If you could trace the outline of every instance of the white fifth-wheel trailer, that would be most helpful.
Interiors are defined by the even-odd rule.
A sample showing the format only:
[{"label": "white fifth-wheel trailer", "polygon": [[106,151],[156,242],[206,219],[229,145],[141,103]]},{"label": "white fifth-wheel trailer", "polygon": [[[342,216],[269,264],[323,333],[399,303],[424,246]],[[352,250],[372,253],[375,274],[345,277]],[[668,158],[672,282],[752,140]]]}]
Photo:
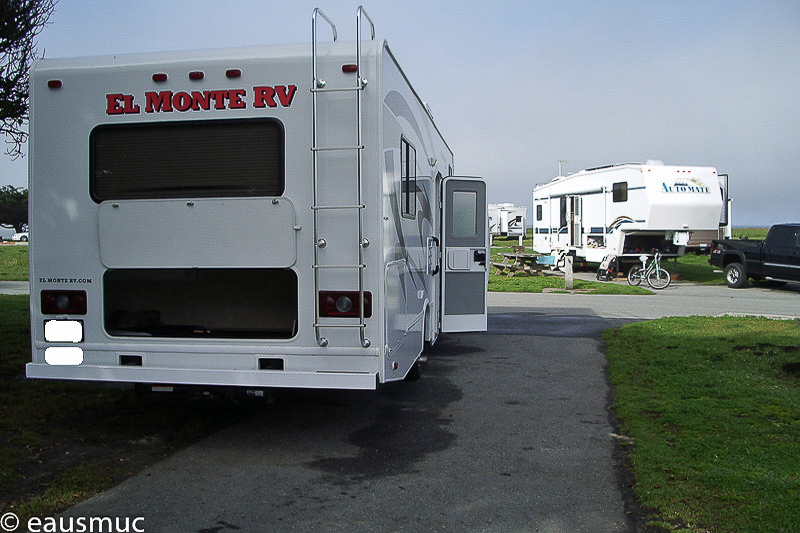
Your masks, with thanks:
[{"label": "white fifth-wheel trailer", "polygon": [[715,230],[719,227],[723,203],[720,179],[714,167],[664,165],[661,161],[650,160],[645,163],[631,163],[588,169],[566,176],[561,176],[534,188],[533,247],[536,252],[548,254],[568,254],[587,262],[599,263],[608,255],[616,255],[622,263],[637,262],[642,254],[650,254],[656,251],[666,257],[682,255],[693,231]]},{"label": "white fifth-wheel trailer", "polygon": [[[32,362],[27,365],[28,378],[125,382],[172,387],[180,385],[368,389],[416,375],[423,345],[435,342],[440,332],[486,330],[488,241],[485,181],[453,176],[453,154],[385,42],[374,40],[374,27],[365,10],[358,8],[356,42],[341,43],[332,22],[318,9],[312,16],[312,43],[300,45],[37,61],[32,72],[30,158],[31,260]],[[334,39],[323,44],[317,37],[318,26]]]},{"label": "white fifth-wheel trailer", "polygon": [[517,237],[520,241],[520,246],[526,234],[526,220],[527,208],[523,207],[515,206],[511,203],[505,203],[493,204],[491,202],[488,206],[490,235],[493,236]]}]

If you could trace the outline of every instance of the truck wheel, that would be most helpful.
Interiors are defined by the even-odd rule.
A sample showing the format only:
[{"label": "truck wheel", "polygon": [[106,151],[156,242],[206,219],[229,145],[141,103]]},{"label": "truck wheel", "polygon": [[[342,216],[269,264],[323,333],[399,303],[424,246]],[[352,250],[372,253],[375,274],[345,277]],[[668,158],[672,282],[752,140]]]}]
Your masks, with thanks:
[{"label": "truck wheel", "polygon": [[725,270],[725,280],[728,287],[733,288],[741,288],[745,286],[747,282],[747,276],[743,266],[741,263],[730,263]]}]

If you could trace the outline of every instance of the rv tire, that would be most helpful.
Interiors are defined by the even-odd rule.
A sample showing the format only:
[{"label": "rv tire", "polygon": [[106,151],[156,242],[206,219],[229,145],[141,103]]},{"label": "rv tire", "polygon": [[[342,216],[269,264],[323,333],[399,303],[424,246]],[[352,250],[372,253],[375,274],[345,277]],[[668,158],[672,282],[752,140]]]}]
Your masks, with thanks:
[{"label": "rv tire", "polygon": [[744,267],[741,263],[735,262],[728,265],[725,270],[725,280],[728,287],[733,288],[743,288],[747,283],[747,276]]}]

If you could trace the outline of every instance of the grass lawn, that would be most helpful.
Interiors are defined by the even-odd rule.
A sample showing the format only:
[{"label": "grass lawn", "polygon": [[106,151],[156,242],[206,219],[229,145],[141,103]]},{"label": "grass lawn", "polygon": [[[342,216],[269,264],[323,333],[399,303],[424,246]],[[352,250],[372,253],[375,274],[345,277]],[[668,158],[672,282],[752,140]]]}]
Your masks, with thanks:
[{"label": "grass lawn", "polygon": [[800,338],[800,326],[797,322],[747,318],[689,318],[669,318],[634,324],[605,332],[610,379],[615,389],[615,410],[621,423],[621,432],[631,439],[630,461],[635,477],[634,491],[643,507],[656,511],[650,525],[664,529],[685,528],[691,531],[800,531]]},{"label": "grass lawn", "polygon": [[[509,278],[505,275],[491,274],[489,278],[488,291],[493,292],[519,292],[540,293],[547,289],[553,289],[553,292],[563,291],[565,286],[564,278],[557,276],[530,276],[526,274],[519,275]],[[582,291],[592,294],[622,294],[649,295],[653,293],[645,288],[631,286],[626,283],[606,283],[574,279],[573,290]]]},{"label": "grass lawn", "polygon": [[136,397],[131,388],[88,384],[24,379],[25,363],[30,362],[30,349],[28,297],[0,295],[0,337],[3,341],[0,353],[0,511],[15,511],[23,521],[31,516],[49,516],[115,484],[177,448],[195,441],[250,414],[254,406],[250,404],[241,405],[219,400],[203,401],[178,396]]},{"label": "grass lawn", "polygon": [[14,245],[4,244],[0,246],[0,280],[5,281],[28,281],[29,277],[28,262],[28,251],[29,247],[24,245]]},{"label": "grass lawn", "polygon": [[676,259],[671,259],[663,260],[661,265],[665,268],[672,274],[678,273],[681,280],[696,283],[724,285],[724,274],[721,272],[715,272],[716,267],[712,267],[709,263],[709,254],[699,254],[689,253]]},{"label": "grass lawn", "polygon": [[732,233],[732,238],[737,239],[765,240],[769,228],[762,228],[749,227],[745,228],[733,228]]}]

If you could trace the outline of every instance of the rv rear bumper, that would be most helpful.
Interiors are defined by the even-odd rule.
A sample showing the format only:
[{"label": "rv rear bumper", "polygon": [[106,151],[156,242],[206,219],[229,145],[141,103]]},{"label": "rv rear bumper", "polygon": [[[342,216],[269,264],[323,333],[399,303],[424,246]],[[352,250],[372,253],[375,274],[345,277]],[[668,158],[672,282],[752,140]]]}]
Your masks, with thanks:
[{"label": "rv rear bumper", "polygon": [[377,377],[375,373],[367,372],[360,373],[348,372],[303,372],[256,370],[209,370],[85,365],[73,366],[60,366],[37,363],[27,363],[26,368],[27,378],[47,379],[176,385],[193,385],[268,388],[274,387],[295,388],[346,389],[375,390],[377,386]]}]

